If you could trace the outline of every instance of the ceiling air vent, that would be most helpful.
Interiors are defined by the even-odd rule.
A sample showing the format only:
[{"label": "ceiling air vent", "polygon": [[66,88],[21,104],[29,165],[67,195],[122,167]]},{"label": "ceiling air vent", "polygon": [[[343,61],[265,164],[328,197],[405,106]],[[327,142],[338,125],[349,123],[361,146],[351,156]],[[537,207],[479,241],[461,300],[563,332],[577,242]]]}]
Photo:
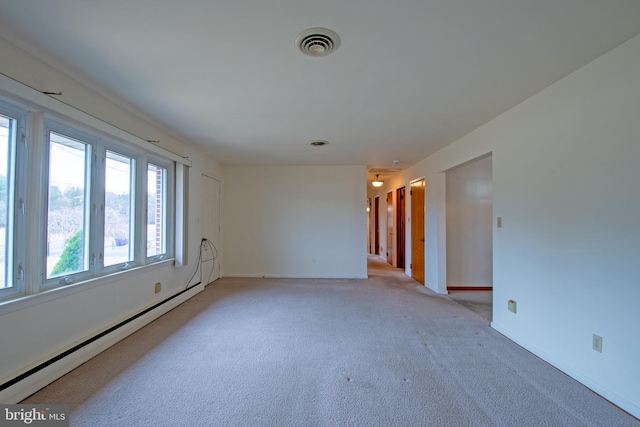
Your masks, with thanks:
[{"label": "ceiling air vent", "polygon": [[297,47],[305,54],[316,57],[325,56],[336,50],[340,44],[340,38],[336,33],[328,29],[322,28],[311,28],[304,31],[298,35],[295,41]]}]

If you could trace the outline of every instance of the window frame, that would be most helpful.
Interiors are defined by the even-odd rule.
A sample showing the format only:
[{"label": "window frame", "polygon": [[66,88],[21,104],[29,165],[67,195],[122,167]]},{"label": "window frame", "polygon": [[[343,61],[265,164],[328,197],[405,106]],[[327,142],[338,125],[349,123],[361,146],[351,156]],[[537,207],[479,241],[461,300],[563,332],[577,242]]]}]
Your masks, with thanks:
[{"label": "window frame", "polygon": [[[11,287],[0,288],[0,301],[15,298],[25,294],[26,290],[25,281],[25,260],[26,252],[24,243],[26,239],[26,223],[25,212],[27,181],[27,169],[28,158],[26,146],[27,128],[29,123],[28,116],[28,111],[13,103],[0,99],[0,114],[15,121],[15,138],[10,155],[7,161],[9,169],[7,175],[7,190],[10,194],[8,198],[7,212],[11,211],[12,230],[10,232],[8,223],[6,227],[6,233],[10,233],[11,239],[10,252],[3,273],[7,282],[11,281]],[[10,185],[10,177],[14,182]],[[5,235],[5,242],[9,240]]]},{"label": "window frame", "polygon": [[[176,176],[175,167],[175,163],[162,158],[156,155],[146,155],[145,164],[144,190],[145,198],[145,215],[143,215],[145,219],[144,236],[145,246],[144,257],[146,263],[151,263],[173,258],[175,254],[175,197],[176,186],[175,182]],[[147,256],[146,243],[148,238],[147,233],[148,228],[147,225],[148,217],[147,202],[148,192],[147,171],[150,164],[155,166],[164,168],[167,172],[165,190],[166,194],[164,207],[165,219],[164,217],[165,227],[165,253]]]},{"label": "window frame", "polygon": [[[97,156],[102,158],[102,184],[100,189],[102,193],[100,197],[103,215],[100,227],[100,244],[99,242],[101,256],[99,258],[99,266],[102,274],[108,274],[126,270],[138,266],[142,264],[137,246],[140,239],[140,232],[136,232],[138,227],[138,219],[140,208],[140,197],[139,195],[141,183],[140,168],[141,159],[144,155],[141,151],[113,141],[101,141],[100,153]],[[133,255],[133,259],[127,261],[105,266],[104,242],[105,238],[106,214],[106,177],[107,167],[106,163],[108,151],[121,156],[129,158],[133,161],[133,171],[129,177],[132,195],[130,195],[131,211],[129,214],[130,219],[129,230],[129,250]],[[131,242],[133,239],[133,248]]]},{"label": "window frame", "polygon": [[[40,268],[40,291],[75,284],[168,260],[173,260],[174,255],[175,229],[173,223],[175,219],[175,162],[104,135],[76,125],[72,125],[58,118],[44,117],[44,172],[42,178],[42,212],[39,219],[45,228],[42,236],[44,251]],[[84,271],[47,278],[46,244],[48,229],[48,190],[50,151],[50,132],[87,144],[92,153],[87,158],[88,177],[86,177],[85,200],[89,207],[86,243],[89,268]],[[106,160],[108,151],[132,159],[135,166],[131,178],[133,196],[129,199],[133,202],[130,229],[133,236],[134,247],[129,249],[133,255],[133,260],[105,266],[104,252],[106,203]],[[166,186],[165,214],[166,228],[165,232],[166,246],[166,253],[146,257],[146,193],[146,174],[149,163],[163,168],[167,171]]]},{"label": "window frame", "polygon": [[[95,171],[95,162],[97,138],[86,132],[58,121],[46,118],[44,125],[44,149],[43,154],[44,164],[41,187],[42,191],[42,208],[39,219],[43,225],[42,242],[44,253],[42,257],[40,277],[42,278],[40,285],[41,291],[75,283],[89,279],[95,275],[95,262],[91,259],[94,255],[94,243],[92,236],[97,215],[96,208],[96,195],[93,191],[93,186]],[[85,254],[88,258],[88,268],[82,271],[48,278],[47,273],[48,218],[49,208],[49,188],[51,132],[87,145],[90,149],[89,155],[85,155],[85,197],[84,202],[85,206],[84,229]]]}]

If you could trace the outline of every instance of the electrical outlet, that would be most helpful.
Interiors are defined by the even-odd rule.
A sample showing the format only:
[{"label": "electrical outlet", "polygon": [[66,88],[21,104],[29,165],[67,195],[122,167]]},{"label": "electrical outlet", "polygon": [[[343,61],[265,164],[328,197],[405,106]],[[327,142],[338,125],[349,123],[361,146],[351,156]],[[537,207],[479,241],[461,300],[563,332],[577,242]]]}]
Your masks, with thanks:
[{"label": "electrical outlet", "polygon": [[497,226],[498,228],[502,228],[502,217],[497,217]]},{"label": "electrical outlet", "polygon": [[513,300],[508,300],[508,310],[514,313],[517,313],[517,302]]},{"label": "electrical outlet", "polygon": [[161,284],[162,283],[158,282],[156,283],[155,284],[155,293],[159,293],[161,290]]},{"label": "electrical outlet", "polygon": [[593,334],[592,342],[592,346],[593,350],[597,351],[601,353],[602,353],[603,338],[599,335]]}]

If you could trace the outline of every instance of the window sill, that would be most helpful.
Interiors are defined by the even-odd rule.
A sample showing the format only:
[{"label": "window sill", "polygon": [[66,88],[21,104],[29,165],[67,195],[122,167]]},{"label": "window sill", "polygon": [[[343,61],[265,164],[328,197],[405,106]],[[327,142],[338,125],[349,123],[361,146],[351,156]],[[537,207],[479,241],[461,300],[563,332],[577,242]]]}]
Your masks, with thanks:
[{"label": "window sill", "polygon": [[62,286],[51,289],[47,289],[32,295],[23,295],[11,298],[0,302],[0,316],[16,311],[21,310],[71,295],[76,293],[81,292],[112,282],[129,278],[145,272],[175,264],[175,258],[169,258],[154,263],[136,267],[83,281]]}]

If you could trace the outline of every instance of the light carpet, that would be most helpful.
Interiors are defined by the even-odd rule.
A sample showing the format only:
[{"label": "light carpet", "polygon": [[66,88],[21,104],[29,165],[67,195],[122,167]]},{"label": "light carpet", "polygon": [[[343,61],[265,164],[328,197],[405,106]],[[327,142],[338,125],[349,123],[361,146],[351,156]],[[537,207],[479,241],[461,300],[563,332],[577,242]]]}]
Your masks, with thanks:
[{"label": "light carpet", "polygon": [[71,404],[71,426],[530,426],[640,426],[640,422],[490,328],[488,321],[446,297],[430,291],[397,270],[370,257],[370,278],[366,280],[316,280],[223,278],[208,286],[206,290],[27,399],[24,403],[62,403]]}]

